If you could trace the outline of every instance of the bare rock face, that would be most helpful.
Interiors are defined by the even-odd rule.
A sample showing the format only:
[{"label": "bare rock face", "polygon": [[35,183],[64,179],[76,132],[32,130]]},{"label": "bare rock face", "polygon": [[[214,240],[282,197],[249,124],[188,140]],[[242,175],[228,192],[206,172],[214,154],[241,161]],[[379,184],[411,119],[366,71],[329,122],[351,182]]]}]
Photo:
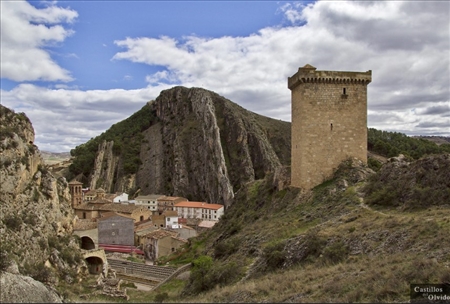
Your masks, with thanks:
[{"label": "bare rock face", "polygon": [[61,303],[63,302],[60,296],[54,291],[45,286],[44,284],[29,277],[5,272],[0,272],[0,287],[1,285],[0,300],[1,303]]},{"label": "bare rock face", "polygon": [[277,187],[285,187],[286,182],[281,174],[283,166],[289,166],[290,136],[290,124],[258,115],[242,108],[216,93],[200,88],[175,87],[161,92],[160,96],[146,105],[157,115],[157,122],[142,132],[143,139],[141,144],[140,159],[141,163],[136,174],[123,174],[121,168],[121,159],[114,156],[114,142],[105,142],[99,145],[94,168],[90,176],[90,187],[109,189],[113,191],[124,191],[136,187],[141,194],[161,194],[182,196],[192,200],[231,205],[235,193],[245,183],[264,178],[269,173],[277,173]]},{"label": "bare rock face", "polygon": [[[43,265],[50,255],[53,246],[58,246],[58,240],[68,237],[72,232],[74,214],[69,202],[70,198],[68,184],[64,178],[55,178],[48,170],[44,164],[38,148],[33,144],[34,136],[34,131],[30,121],[23,113],[17,114],[7,108],[0,105],[1,114],[0,137],[0,208],[0,251],[2,258],[17,262],[18,271],[22,274],[29,274],[36,270],[36,266]],[[67,249],[74,253],[77,249],[78,245],[74,244]]]}]

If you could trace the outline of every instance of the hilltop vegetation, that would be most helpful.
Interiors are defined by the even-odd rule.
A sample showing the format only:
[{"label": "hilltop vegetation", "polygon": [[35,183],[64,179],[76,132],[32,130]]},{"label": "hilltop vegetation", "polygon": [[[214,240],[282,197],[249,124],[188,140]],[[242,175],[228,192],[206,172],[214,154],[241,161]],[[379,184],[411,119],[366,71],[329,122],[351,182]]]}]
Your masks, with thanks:
[{"label": "hilltop vegetation", "polygon": [[116,155],[120,155],[123,160],[123,169],[126,174],[131,174],[136,172],[141,162],[139,157],[141,145],[143,138],[142,132],[157,122],[157,117],[151,107],[145,105],[142,109],[132,115],[128,118],[111,126],[107,131],[83,144],[78,146],[70,151],[73,161],[69,168],[70,173],[69,180],[70,179],[82,173],[86,177],[90,175],[94,164],[99,145],[104,141],[114,141],[113,151]]},{"label": "hilltop vegetation", "polygon": [[410,137],[402,133],[394,132],[382,131],[370,128],[368,130],[368,150],[386,157],[394,157],[401,154],[414,159],[418,159],[426,155],[444,153],[450,153],[450,143],[438,145],[432,141],[422,138]]}]

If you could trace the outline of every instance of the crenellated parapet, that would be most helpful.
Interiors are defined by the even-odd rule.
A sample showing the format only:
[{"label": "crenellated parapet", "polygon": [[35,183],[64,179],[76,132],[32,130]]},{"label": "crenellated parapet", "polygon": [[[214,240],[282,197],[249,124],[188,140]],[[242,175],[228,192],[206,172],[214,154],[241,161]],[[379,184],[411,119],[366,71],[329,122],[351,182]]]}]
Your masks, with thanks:
[{"label": "crenellated parapet", "polygon": [[372,71],[362,72],[336,71],[317,71],[316,68],[308,64],[303,67],[298,69],[298,72],[291,77],[288,78],[288,88],[292,90],[300,84],[303,83],[315,83],[338,84],[361,84],[366,85],[370,83],[372,78]]}]

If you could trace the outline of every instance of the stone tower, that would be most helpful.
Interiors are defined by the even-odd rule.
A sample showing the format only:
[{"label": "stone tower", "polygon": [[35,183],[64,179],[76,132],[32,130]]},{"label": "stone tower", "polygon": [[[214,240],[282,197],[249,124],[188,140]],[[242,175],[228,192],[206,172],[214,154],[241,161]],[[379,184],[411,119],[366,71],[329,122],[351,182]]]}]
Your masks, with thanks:
[{"label": "stone tower", "polygon": [[367,163],[367,86],[371,81],[372,71],[362,72],[330,71],[317,71],[315,67],[307,64],[291,77],[288,78],[288,87],[291,91],[292,120],[291,165],[291,185],[304,189],[310,189],[321,183],[330,177],[341,162],[349,157],[355,157]]},{"label": "stone tower", "polygon": [[80,205],[82,202],[82,183],[75,180],[70,182],[69,183],[69,189],[71,196],[71,201],[72,207],[74,207]]}]

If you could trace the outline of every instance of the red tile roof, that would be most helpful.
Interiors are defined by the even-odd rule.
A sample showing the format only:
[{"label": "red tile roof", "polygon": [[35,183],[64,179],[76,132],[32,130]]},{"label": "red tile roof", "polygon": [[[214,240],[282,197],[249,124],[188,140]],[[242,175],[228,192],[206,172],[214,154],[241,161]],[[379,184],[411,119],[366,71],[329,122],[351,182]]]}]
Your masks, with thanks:
[{"label": "red tile roof", "polygon": [[181,207],[200,208],[217,210],[224,207],[222,206],[224,205],[216,204],[210,204],[203,202],[198,202],[187,201],[183,202],[180,202],[175,204],[174,207]]}]

